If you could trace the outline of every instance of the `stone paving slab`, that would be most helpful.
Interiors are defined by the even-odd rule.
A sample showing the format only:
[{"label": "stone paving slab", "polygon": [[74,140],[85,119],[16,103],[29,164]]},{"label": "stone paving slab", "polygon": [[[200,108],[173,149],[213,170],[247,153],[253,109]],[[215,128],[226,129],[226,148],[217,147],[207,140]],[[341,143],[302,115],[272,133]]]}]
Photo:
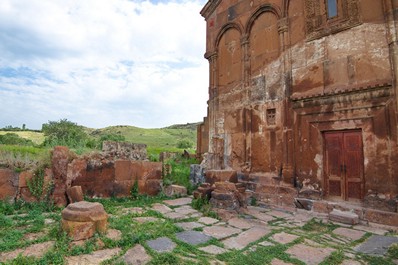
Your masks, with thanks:
[{"label": "stone paving slab", "polygon": [[206,227],[203,229],[203,233],[209,236],[213,237],[217,239],[223,239],[229,237],[233,235],[241,232],[241,230],[240,229],[228,226],[218,226],[217,225],[213,226]]},{"label": "stone paving slab", "polygon": [[310,265],[316,265],[320,263],[334,251],[336,250],[334,249],[325,247],[321,248],[317,248],[309,246],[302,244],[298,244],[293,246],[286,251],[286,253],[304,262],[305,264]]},{"label": "stone paving slab", "polygon": [[237,228],[242,229],[248,229],[254,227],[255,225],[254,223],[241,218],[233,218],[229,220],[228,219],[228,224]]},{"label": "stone paving slab", "polygon": [[121,239],[122,235],[121,231],[114,229],[108,229],[106,235],[106,237],[112,240],[115,240],[116,241]]},{"label": "stone paving slab", "polygon": [[294,218],[294,214],[293,216],[292,214],[281,211],[272,210],[268,212],[267,213],[267,214],[278,218],[282,218],[289,219]]},{"label": "stone paving slab", "polygon": [[300,237],[295,235],[294,235],[283,232],[272,235],[272,239],[276,242],[282,244],[286,244],[290,243],[296,239]]},{"label": "stone paving slab", "polygon": [[198,213],[198,211],[194,209],[190,206],[189,205],[185,205],[174,209],[175,212],[187,215],[192,215],[190,214]]},{"label": "stone paving slab", "polygon": [[162,215],[166,216],[165,217],[175,220],[181,220],[191,217],[187,215],[182,213],[174,212],[169,212]]},{"label": "stone paving slab", "polygon": [[177,246],[172,240],[167,237],[162,237],[152,240],[146,241],[146,244],[153,250],[159,253],[170,252]]},{"label": "stone paving slab", "polygon": [[110,259],[114,256],[119,254],[121,250],[120,248],[115,248],[113,249],[109,249],[99,250],[94,252],[90,254],[86,254],[78,256],[71,256],[66,258],[66,264],[69,265],[95,265],[99,264],[104,261]]},{"label": "stone paving slab", "polygon": [[367,233],[362,231],[350,229],[348,228],[341,227],[334,230],[333,231],[334,234],[341,236],[343,236],[350,239],[354,241],[358,240],[364,236]]},{"label": "stone paving slab", "polygon": [[156,203],[152,205],[151,209],[162,214],[169,213],[167,212],[172,212],[173,210],[167,206],[163,204],[159,203]]},{"label": "stone paving slab", "polygon": [[192,230],[196,228],[199,228],[204,227],[204,224],[203,224],[196,222],[181,222],[179,223],[175,223],[175,225],[185,230]]},{"label": "stone paving slab", "polygon": [[214,218],[208,217],[202,217],[197,221],[200,223],[202,223],[206,225],[211,225],[216,223],[220,221],[219,220]]},{"label": "stone paving slab", "polygon": [[370,237],[369,237],[366,241],[359,245],[354,248],[355,251],[366,254],[371,255],[385,255],[391,245],[395,243],[398,243],[398,237],[386,236],[374,235]]},{"label": "stone paving slab", "polygon": [[352,228],[359,230],[375,234],[380,235],[384,235],[389,232],[388,230],[381,228],[369,226],[360,225],[356,225]]},{"label": "stone paving slab", "polygon": [[274,220],[275,218],[267,213],[259,212],[252,212],[251,215],[258,219],[266,222]]},{"label": "stone paving slab", "polygon": [[176,233],[176,236],[179,240],[191,245],[196,245],[205,243],[212,239],[212,237],[205,234],[201,232],[190,230],[192,231],[187,231]]},{"label": "stone paving slab", "polygon": [[31,245],[24,249],[17,249],[12,251],[0,253],[0,262],[4,262],[8,260],[14,259],[20,254],[23,256],[32,256],[37,258],[41,257],[54,245],[54,241],[46,241],[48,242],[39,243]]},{"label": "stone paving slab", "polygon": [[275,259],[272,260],[270,264],[273,265],[290,265],[293,263],[288,263],[281,260],[275,258]]},{"label": "stone paving slab", "polygon": [[213,245],[210,245],[208,246],[207,246],[199,248],[201,250],[207,253],[215,255],[220,254],[227,252],[227,250],[223,248]]},{"label": "stone paving slab", "polygon": [[134,218],[133,219],[133,220],[139,223],[158,222],[164,222],[165,220],[161,218],[151,217],[136,217]]},{"label": "stone paving slab", "polygon": [[192,200],[192,198],[188,197],[183,197],[185,198],[181,198],[170,200],[168,200],[162,201],[166,204],[170,206],[179,206],[191,204]]},{"label": "stone paving slab", "polygon": [[130,265],[144,265],[148,263],[152,260],[151,256],[148,255],[144,247],[139,244],[138,244],[131,248],[123,255],[122,259],[125,264]]},{"label": "stone paving slab", "polygon": [[145,210],[143,208],[139,207],[132,207],[130,208],[122,208],[121,210],[123,214],[141,214],[145,212]]},{"label": "stone paving slab", "polygon": [[36,240],[46,235],[47,234],[43,231],[39,231],[41,232],[33,233],[28,233],[24,234],[23,239],[25,241],[31,241]]},{"label": "stone paving slab", "polygon": [[266,227],[262,228],[258,227],[254,227],[243,232],[237,236],[228,238],[228,239],[222,241],[222,242],[226,248],[231,249],[235,249],[240,250],[244,248],[251,243],[258,240],[270,232],[272,230]]}]

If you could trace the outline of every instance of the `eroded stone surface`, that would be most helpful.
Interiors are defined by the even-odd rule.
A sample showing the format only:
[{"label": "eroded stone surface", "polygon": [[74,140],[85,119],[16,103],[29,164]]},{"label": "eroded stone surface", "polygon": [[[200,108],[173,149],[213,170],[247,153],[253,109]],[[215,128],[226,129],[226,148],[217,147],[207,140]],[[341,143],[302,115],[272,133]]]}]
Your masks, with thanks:
[{"label": "eroded stone surface", "polygon": [[233,218],[229,220],[228,219],[228,224],[237,228],[244,229],[248,229],[254,226],[253,222],[251,222],[241,218]]},{"label": "eroded stone surface", "polygon": [[211,238],[211,236],[209,236],[201,232],[195,231],[183,231],[185,232],[180,232],[176,234],[177,239],[178,239],[188,244],[192,245],[196,245],[208,242]]},{"label": "eroded stone surface", "polygon": [[389,247],[390,246],[395,243],[398,243],[398,237],[387,236],[373,235],[364,242],[354,248],[355,251],[366,254],[373,255],[385,255]]},{"label": "eroded stone surface", "polygon": [[173,211],[172,209],[167,206],[163,204],[158,203],[154,203],[156,204],[153,204],[151,209],[160,213],[163,214]]},{"label": "eroded stone surface", "polygon": [[334,251],[336,251],[334,249],[326,247],[321,248],[317,248],[300,244],[292,246],[292,247],[285,252],[300,260],[309,265],[316,265],[320,263]]},{"label": "eroded stone surface", "polygon": [[147,253],[144,247],[138,244],[132,248],[130,249],[123,255],[122,260],[128,265],[144,265],[151,261],[152,258]]},{"label": "eroded stone surface", "polygon": [[347,228],[346,228],[341,227],[334,230],[333,231],[334,234],[338,235],[343,236],[352,240],[358,240],[364,236],[366,232],[355,230]]},{"label": "eroded stone surface", "polygon": [[121,231],[120,231],[116,229],[108,229],[107,234],[106,232],[106,237],[112,240],[115,240],[116,241],[121,239],[122,235]]},{"label": "eroded stone surface", "polygon": [[227,250],[223,248],[222,248],[214,245],[211,245],[207,246],[199,248],[201,250],[207,253],[215,255],[225,253]]},{"label": "eroded stone surface", "polygon": [[146,241],[146,244],[153,250],[159,253],[167,252],[171,252],[177,246],[170,238],[166,237],[162,237],[152,240]]},{"label": "eroded stone surface", "polygon": [[271,230],[268,228],[253,227],[243,232],[237,236],[231,237],[227,239],[222,241],[226,248],[231,249],[236,249],[240,250],[247,246],[249,244],[260,239],[262,237],[269,233]]},{"label": "eroded stone surface", "polygon": [[89,238],[93,236],[96,231],[100,232],[105,233],[107,228],[108,222],[108,216],[103,207],[102,204],[83,201],[70,204],[61,212],[62,218],[61,223],[63,228],[73,240],[80,240]]},{"label": "eroded stone surface", "polygon": [[17,249],[13,251],[6,252],[0,253],[0,262],[5,262],[5,261],[14,259],[20,254],[23,256],[32,256],[37,258],[42,257],[45,253],[51,249],[54,244],[54,241],[46,241],[48,242],[39,243],[31,245],[24,249]]},{"label": "eroded stone surface", "polygon": [[217,226],[211,226],[207,227],[204,227],[203,229],[203,233],[217,239],[223,239],[231,236],[240,232],[241,232],[241,230],[233,227]]},{"label": "eroded stone surface", "polygon": [[208,217],[202,217],[197,221],[200,223],[204,223],[202,224],[209,225],[214,224],[218,222],[219,222],[219,220],[214,218]]},{"label": "eroded stone surface", "polygon": [[112,258],[114,256],[120,253],[121,249],[119,248],[115,248],[113,249],[109,249],[99,250],[94,252],[90,254],[86,254],[78,256],[71,256],[66,258],[66,264],[69,265],[74,265],[78,264],[79,265],[96,265],[101,263],[102,262]]},{"label": "eroded stone surface", "polygon": [[192,202],[192,198],[186,197],[184,198],[180,198],[172,200],[168,200],[162,201],[166,204],[170,206],[180,206],[190,204]]},{"label": "eroded stone surface", "polygon": [[290,234],[283,232],[279,233],[278,233],[272,236],[272,239],[277,242],[281,244],[287,244],[293,241],[298,238],[298,236]]},{"label": "eroded stone surface", "polygon": [[176,223],[176,226],[180,227],[185,230],[192,230],[196,228],[200,228],[204,226],[205,225],[195,222],[179,222],[181,223]]}]

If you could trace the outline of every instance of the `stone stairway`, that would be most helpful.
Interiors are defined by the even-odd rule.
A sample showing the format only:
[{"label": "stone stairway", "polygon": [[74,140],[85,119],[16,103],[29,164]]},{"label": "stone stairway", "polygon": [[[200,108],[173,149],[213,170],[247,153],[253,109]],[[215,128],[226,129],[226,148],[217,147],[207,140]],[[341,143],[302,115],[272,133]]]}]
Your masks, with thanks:
[{"label": "stone stairway", "polygon": [[252,173],[246,176],[240,176],[237,181],[244,184],[248,192],[252,192],[258,203],[263,203],[276,206],[283,207],[294,207],[294,198],[297,197],[297,191],[292,184],[284,182],[281,178],[278,178],[275,174],[267,173]]}]

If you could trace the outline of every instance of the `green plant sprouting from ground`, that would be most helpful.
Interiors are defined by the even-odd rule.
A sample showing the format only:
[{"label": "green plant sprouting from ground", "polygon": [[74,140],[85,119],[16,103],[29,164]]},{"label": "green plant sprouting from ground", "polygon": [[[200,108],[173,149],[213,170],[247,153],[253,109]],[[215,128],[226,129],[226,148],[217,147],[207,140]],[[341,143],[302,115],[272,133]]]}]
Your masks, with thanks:
[{"label": "green plant sprouting from ground", "polygon": [[183,186],[187,187],[188,193],[192,193],[195,187],[192,185],[189,178],[190,174],[190,166],[191,164],[195,164],[197,163],[196,159],[185,158],[183,157],[177,157],[179,158],[171,159],[165,162],[165,164],[171,167],[171,169],[169,173],[165,175],[163,180],[165,185],[175,184]]},{"label": "green plant sprouting from ground", "polygon": [[45,173],[43,168],[38,168],[34,173],[31,179],[27,179],[26,181],[30,192],[37,200],[38,201],[40,201],[43,195],[43,193],[45,189],[45,182],[44,177]]}]

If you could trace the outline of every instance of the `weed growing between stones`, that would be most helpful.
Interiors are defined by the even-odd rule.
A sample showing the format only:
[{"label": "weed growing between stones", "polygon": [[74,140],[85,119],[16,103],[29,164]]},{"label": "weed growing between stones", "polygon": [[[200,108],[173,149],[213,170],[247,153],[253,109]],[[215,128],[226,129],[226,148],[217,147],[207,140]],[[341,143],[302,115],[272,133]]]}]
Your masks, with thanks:
[{"label": "weed growing between stones", "polygon": [[213,211],[212,207],[210,204],[208,199],[206,198],[199,198],[197,199],[193,199],[191,204],[192,208],[193,208],[203,213],[204,216],[211,217],[217,219],[218,219],[218,217],[217,213]]}]

